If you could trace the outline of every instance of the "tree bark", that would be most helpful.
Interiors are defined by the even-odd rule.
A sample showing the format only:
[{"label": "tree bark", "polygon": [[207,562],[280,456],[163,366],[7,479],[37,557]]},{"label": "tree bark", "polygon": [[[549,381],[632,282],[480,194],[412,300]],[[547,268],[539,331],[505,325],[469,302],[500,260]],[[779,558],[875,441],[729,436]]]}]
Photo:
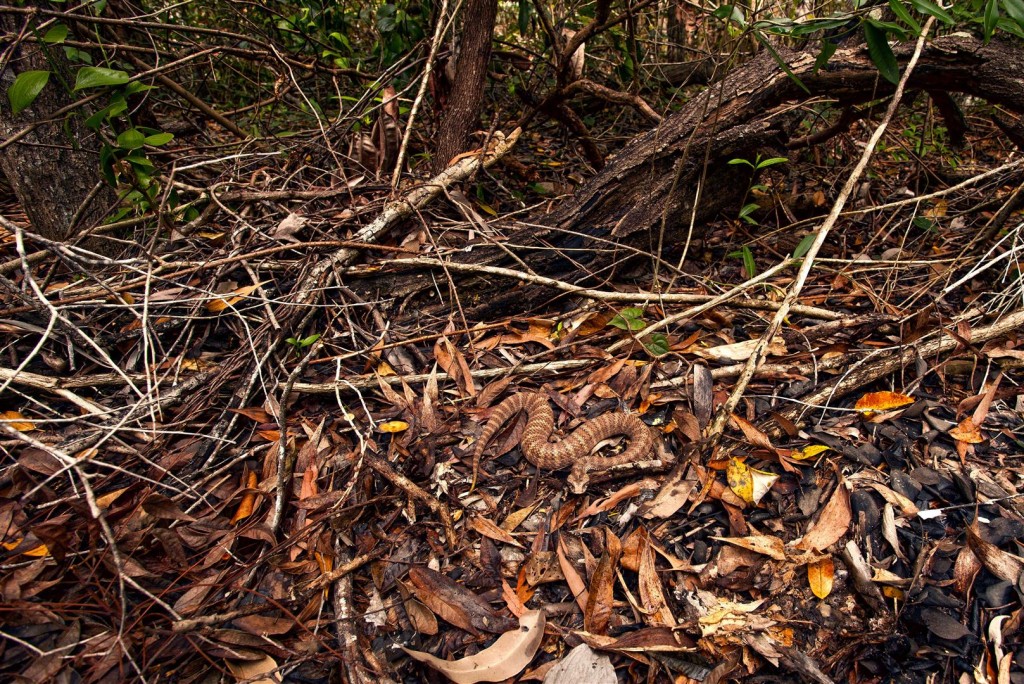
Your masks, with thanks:
[{"label": "tree bark", "polygon": [[[548,214],[533,216],[524,224],[507,223],[504,227],[508,239],[500,244],[480,243],[469,253],[454,253],[452,261],[504,266],[523,271],[523,262],[535,273],[580,285],[599,283],[610,278],[641,250],[671,261],[678,258],[692,222],[696,229],[724,214],[736,216],[750,179],[743,167],[727,164],[733,158],[753,159],[758,152],[784,156],[800,121],[800,101],[824,97],[834,98],[842,108],[891,94],[892,85],[880,78],[864,47],[839,49],[827,67],[814,72],[815,50],[782,53],[789,67],[810,92],[806,92],[765,53],[693,99],[656,128],[635,138],[598,173]],[[1024,53],[1014,46],[994,40],[986,46],[973,37],[960,34],[942,37],[928,45],[908,85],[912,89],[967,93],[1024,113],[1024,89],[1020,88],[1020,74],[1024,72]],[[380,274],[356,286],[368,298],[378,296],[402,298],[409,322],[422,313],[442,314],[456,309],[456,296],[481,304],[461,307],[471,321],[519,314],[550,299],[554,293],[547,286],[514,284],[500,277],[450,273],[450,296],[432,304],[416,296],[434,297],[433,282],[412,268],[385,265]],[[896,50],[901,64],[905,64],[912,45]],[[509,255],[512,245],[518,245],[515,259]]]},{"label": "tree bark", "polygon": [[[82,230],[94,226],[108,214],[115,200],[114,192],[101,178],[99,160],[100,141],[97,134],[84,125],[86,116],[80,108],[69,113],[61,114],[73,101],[69,91],[74,79],[60,46],[22,42],[23,18],[15,14],[0,14],[0,32],[6,35],[4,42],[10,46],[9,59],[0,73],[0,93],[6,93],[19,73],[30,70],[51,71],[48,83],[30,107],[14,116],[7,96],[0,97],[0,167],[29,218],[33,231],[49,239],[65,242]],[[12,139],[28,127],[33,128],[12,143]]]},{"label": "tree bark", "polygon": [[498,3],[494,0],[468,0],[464,17],[460,47],[455,66],[455,76],[447,109],[441,121],[437,146],[433,163],[434,172],[439,172],[446,168],[453,158],[466,150],[470,135],[478,125],[482,105]]}]

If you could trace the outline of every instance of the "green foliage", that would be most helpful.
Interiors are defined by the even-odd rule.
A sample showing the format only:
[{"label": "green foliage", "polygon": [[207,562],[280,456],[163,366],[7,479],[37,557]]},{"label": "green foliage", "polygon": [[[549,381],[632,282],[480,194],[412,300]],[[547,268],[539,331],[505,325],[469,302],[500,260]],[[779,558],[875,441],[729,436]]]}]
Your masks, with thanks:
[{"label": "green foliage", "polygon": [[618,314],[609,321],[608,325],[630,332],[641,330],[647,326],[643,318],[644,312],[642,308],[634,307],[630,307],[622,310]]},{"label": "green foliage", "polygon": [[123,85],[129,82],[131,76],[125,71],[101,67],[86,66],[79,69],[77,73],[74,89],[76,91],[91,88]]},{"label": "green foliage", "polygon": [[667,336],[661,333],[652,333],[645,345],[645,348],[654,356],[662,356],[666,354],[670,351],[670,345]]},{"label": "green foliage", "polygon": [[747,278],[752,278],[756,276],[758,271],[752,250],[746,244],[739,249],[727,255],[732,258],[741,258]]},{"label": "green foliage", "polygon": [[20,73],[8,89],[7,93],[13,114],[16,115],[32,104],[49,80],[50,71],[33,70]]},{"label": "green foliage", "polygon": [[300,339],[293,337],[286,338],[285,342],[293,347],[293,351],[297,354],[301,353],[305,349],[309,347],[319,340],[322,334],[313,334]]},{"label": "green foliage", "polygon": [[744,195],[743,204],[737,217],[751,225],[759,224],[752,216],[753,212],[760,208],[758,203],[746,203],[747,198],[752,190],[767,191],[767,186],[752,184],[758,173],[765,168],[788,162],[788,157],[774,157],[763,159],[758,153],[754,161],[741,158],[734,158],[728,161],[728,165],[743,165],[749,167],[752,172],[750,183]]}]

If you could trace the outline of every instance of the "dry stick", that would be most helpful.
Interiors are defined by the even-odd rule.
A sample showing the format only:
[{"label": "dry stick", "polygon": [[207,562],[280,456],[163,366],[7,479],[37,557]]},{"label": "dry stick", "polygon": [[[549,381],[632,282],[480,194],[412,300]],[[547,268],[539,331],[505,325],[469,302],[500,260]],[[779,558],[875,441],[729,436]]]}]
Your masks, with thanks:
[{"label": "dry stick", "polygon": [[[961,343],[954,337],[946,335],[926,343],[917,342],[915,346],[901,349],[896,353],[880,360],[873,356],[866,358],[846,374],[832,381],[827,385],[816,390],[813,394],[803,397],[800,405],[778,412],[782,417],[792,420],[798,420],[801,413],[809,407],[818,407],[904,367],[919,358],[932,357],[955,350]],[[987,327],[971,329],[971,342],[979,344],[1024,329],[1024,310],[1018,310]],[[768,431],[773,437],[782,431],[778,426],[771,426]]]},{"label": "dry stick", "polygon": [[869,162],[874,150],[899,106],[907,82],[921,54],[934,17],[929,18],[922,30],[914,51],[897,86],[883,119],[870,138],[861,157],[845,184],[834,206],[818,231],[815,240],[806,254],[794,281],[765,333],[760,338],[729,398],[718,410],[712,422],[705,431],[704,438],[710,451],[716,446],[732,414],[738,405],[758,366],[766,360],[769,342],[780,329],[783,322],[803,288],[813,266],[815,258]]},{"label": "dry stick", "polygon": [[[169,77],[161,73],[156,73],[155,78],[164,86],[181,97],[202,112],[208,117],[218,123],[241,140],[246,140],[250,138],[240,127],[221,113],[191,92]],[[126,58],[138,67],[147,70],[150,66],[134,55],[127,53]]]},{"label": "dry stick", "polygon": [[445,534],[449,549],[454,550],[457,537],[455,533],[453,521],[447,506],[415,483],[394,469],[388,461],[367,450],[362,454],[366,464],[375,471],[412,498],[424,503],[434,514],[438,515],[445,529]]},{"label": "dry stick", "polygon": [[[502,267],[441,261],[437,259],[424,258],[398,259],[388,260],[388,265],[433,267],[458,271],[483,273],[501,276],[550,287],[579,296],[599,301],[647,303],[651,302],[711,304],[730,303],[741,308],[776,310],[781,306],[776,302],[746,299],[738,302],[729,301],[744,290],[772,275],[788,264],[783,264],[748,281],[719,296],[687,294],[666,294],[643,292],[613,292],[589,289],[563,281]],[[825,320],[835,320],[841,317],[832,311],[810,306],[795,306],[791,309],[798,314]],[[663,325],[656,324],[644,330],[644,334]]]},{"label": "dry stick", "polygon": [[432,71],[434,61],[441,44],[445,32],[454,20],[454,12],[451,21],[445,22],[448,6],[448,0],[442,0],[437,22],[418,91],[411,108],[393,174],[391,184],[392,188],[397,190],[400,181],[409,143],[418,111],[424,97]]},{"label": "dry stick", "polygon": [[[368,389],[378,387],[380,382],[395,386],[401,383],[416,384],[426,382],[433,376],[429,373],[412,375],[383,377],[375,374],[352,377],[338,382],[312,383],[293,383],[292,392],[316,394],[331,393],[353,389]],[[554,373],[585,368],[599,361],[599,359],[578,359],[554,362],[529,364],[516,367],[502,367],[471,371],[470,376],[475,379],[488,379],[516,373],[525,374]]]}]

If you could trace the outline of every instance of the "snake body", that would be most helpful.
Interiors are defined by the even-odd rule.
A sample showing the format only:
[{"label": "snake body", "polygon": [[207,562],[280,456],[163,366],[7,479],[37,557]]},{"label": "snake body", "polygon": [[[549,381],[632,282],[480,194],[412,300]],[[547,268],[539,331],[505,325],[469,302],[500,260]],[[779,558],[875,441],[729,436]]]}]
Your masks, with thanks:
[{"label": "snake body", "polygon": [[[639,461],[649,454],[655,444],[650,430],[636,415],[623,413],[608,413],[584,423],[569,435],[556,442],[550,442],[554,429],[554,414],[544,395],[539,393],[522,393],[512,395],[496,407],[480,435],[473,454],[473,480],[474,486],[481,456],[488,442],[505,423],[521,411],[526,411],[528,419],[521,441],[522,451],[527,460],[542,469],[559,470],[572,466],[568,481],[574,493],[583,494],[589,483],[589,473]],[[621,454],[605,457],[591,455],[591,451],[602,441],[616,435],[625,435],[630,444]]]}]

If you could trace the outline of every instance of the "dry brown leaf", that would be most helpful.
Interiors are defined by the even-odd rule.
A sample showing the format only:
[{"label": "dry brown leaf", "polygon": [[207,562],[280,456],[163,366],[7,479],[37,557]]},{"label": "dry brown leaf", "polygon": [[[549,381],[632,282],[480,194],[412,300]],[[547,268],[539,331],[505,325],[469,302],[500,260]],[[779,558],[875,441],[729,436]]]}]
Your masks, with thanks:
[{"label": "dry brown leaf", "polygon": [[580,608],[585,613],[587,604],[589,599],[589,595],[584,582],[568,557],[564,540],[559,536],[557,553],[559,565],[561,569],[571,593],[575,597]]},{"label": "dry brown leaf", "polygon": [[640,596],[649,626],[672,628],[676,626],[676,621],[665,597],[659,574],[656,570],[654,552],[649,540],[640,555],[640,565],[638,571],[638,583]]},{"label": "dry brown leaf", "polygon": [[455,626],[478,636],[483,632],[498,633],[511,629],[511,620],[494,612],[489,603],[443,574],[427,568],[414,566],[409,571],[409,578],[416,592],[416,597],[438,616]]},{"label": "dry brown leaf", "polygon": [[834,579],[834,563],[831,557],[826,557],[818,561],[808,564],[807,568],[809,584],[813,593],[820,599],[826,599],[832,591]]},{"label": "dry brown leaf", "polygon": [[776,450],[774,446],[767,435],[747,420],[736,414],[731,414],[731,420],[737,424],[743,433],[747,441],[753,445],[761,447],[774,453]]},{"label": "dry brown leaf", "polygon": [[823,508],[813,529],[805,535],[796,546],[801,549],[821,551],[827,548],[841,539],[848,529],[852,519],[852,513],[849,494],[845,482],[840,481],[829,500]]},{"label": "dry brown leaf", "polygon": [[106,510],[129,488],[125,487],[104,494],[97,497],[96,500],[97,507],[101,510]]},{"label": "dry brown leaf", "polygon": [[442,660],[430,654],[403,647],[404,651],[415,660],[426,664],[443,674],[456,684],[475,684],[479,682],[499,682],[517,675],[530,663],[542,642],[544,633],[544,611],[534,610],[526,613],[519,619],[519,627],[505,632],[489,647],[472,656],[452,661]]},{"label": "dry brown leaf", "polygon": [[1008,582],[1018,588],[1024,574],[1024,559],[1000,549],[992,543],[986,541],[979,536],[975,524],[967,527],[969,547],[985,567],[994,575],[1000,579]]},{"label": "dry brown leaf", "polygon": [[949,430],[949,435],[958,441],[967,444],[977,444],[982,443],[986,440],[972,417],[966,417],[955,427]]},{"label": "dry brown leaf", "polygon": [[226,660],[225,663],[228,669],[235,677],[237,681],[249,684],[279,684],[283,680],[278,670],[279,666],[271,656],[264,654],[263,659],[250,661],[234,660]]},{"label": "dry brown leaf", "polygon": [[434,355],[438,364],[457,385],[465,397],[472,397],[476,395],[476,390],[470,370],[464,356],[444,334],[436,342],[434,346]]},{"label": "dry brown leaf", "polygon": [[958,554],[953,568],[954,588],[962,595],[966,596],[973,584],[975,578],[982,568],[982,564],[968,545],[961,548]]},{"label": "dry brown leaf", "polygon": [[255,284],[238,288],[228,293],[224,293],[232,296],[225,298],[217,298],[213,299],[206,304],[207,311],[211,313],[216,313],[233,306],[247,297],[268,281],[262,281]]},{"label": "dry brown leaf", "polygon": [[780,538],[769,535],[750,535],[743,537],[712,537],[712,538],[759,554],[768,556],[776,560],[786,560],[785,544]]},{"label": "dry brown leaf", "polygon": [[234,409],[228,409],[228,411],[242,415],[258,423],[262,424],[275,422],[276,420],[267,410],[261,407],[246,407],[248,408]]},{"label": "dry brown leaf", "polygon": [[468,522],[469,526],[478,533],[493,540],[503,542],[520,548],[524,548],[509,532],[499,527],[494,523],[485,517],[477,515],[470,515]]},{"label": "dry brown leaf", "polygon": [[588,600],[584,615],[584,627],[586,631],[595,634],[604,634],[608,631],[614,603],[613,598],[617,566],[622,553],[622,546],[620,541],[611,531],[605,528],[605,547],[600,559],[591,577]]}]

